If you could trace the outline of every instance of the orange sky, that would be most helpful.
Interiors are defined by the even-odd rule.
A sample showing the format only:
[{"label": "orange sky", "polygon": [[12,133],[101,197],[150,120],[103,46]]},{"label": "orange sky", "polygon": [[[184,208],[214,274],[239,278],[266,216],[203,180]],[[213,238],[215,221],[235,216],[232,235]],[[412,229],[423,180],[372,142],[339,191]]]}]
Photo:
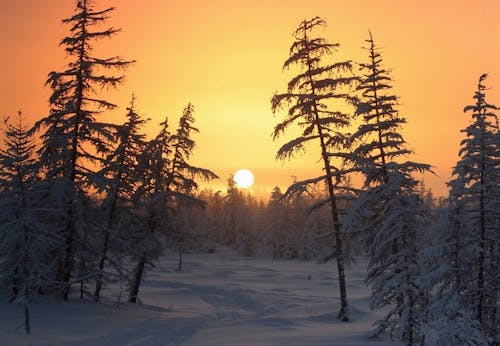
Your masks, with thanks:
[{"label": "orange sky", "polygon": [[[500,104],[500,0],[299,0],[141,0],[97,0],[97,8],[117,6],[109,24],[122,28],[122,32],[110,41],[101,41],[95,51],[103,56],[118,55],[138,61],[128,70],[125,84],[108,98],[122,109],[108,116],[110,121],[120,122],[132,92],[137,95],[137,111],[153,120],[146,130],[152,134],[166,114],[174,125],[188,101],[195,105],[197,124],[201,132],[196,138],[197,148],[193,157],[193,163],[214,170],[222,179],[213,186],[224,190],[227,176],[244,166],[254,172],[256,179],[252,192],[260,194],[271,190],[276,184],[285,190],[294,174],[300,179],[317,175],[317,156],[308,155],[286,162],[276,162],[275,153],[287,138],[273,143],[270,133],[278,120],[270,112],[270,99],[275,91],[283,92],[290,74],[282,73],[281,68],[292,42],[291,34],[302,19],[319,15],[329,23],[322,35],[330,41],[342,43],[340,56],[355,60],[364,59],[363,44],[370,28],[383,52],[386,65],[393,70],[395,91],[401,98],[400,113],[407,117],[406,139],[417,152],[413,160],[432,164],[438,176],[425,176],[425,182],[439,195],[446,194],[445,184],[456,161],[461,135],[459,131],[468,124],[468,118],[462,111],[464,105],[471,103],[478,77],[483,72],[489,72],[489,102]],[[69,32],[60,20],[73,14],[73,0],[28,0],[16,1],[0,0],[0,115],[14,114],[21,108],[30,121],[45,115],[48,109],[47,101],[50,91],[44,84],[48,72],[64,67],[64,53],[57,43]]]}]

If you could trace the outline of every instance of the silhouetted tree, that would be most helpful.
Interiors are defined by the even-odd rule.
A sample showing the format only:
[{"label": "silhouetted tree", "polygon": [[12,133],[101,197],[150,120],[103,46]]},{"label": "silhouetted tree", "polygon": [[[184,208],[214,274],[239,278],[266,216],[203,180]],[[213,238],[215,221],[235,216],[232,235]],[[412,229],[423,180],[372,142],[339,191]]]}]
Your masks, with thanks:
[{"label": "silhouetted tree", "polygon": [[335,251],[337,264],[341,303],[338,318],[343,321],[349,321],[346,286],[344,257],[341,233],[341,227],[337,204],[337,195],[342,178],[341,169],[333,165],[333,159],[340,152],[344,151],[349,141],[344,129],[350,125],[350,115],[338,109],[330,110],[328,103],[342,101],[350,103],[351,99],[346,89],[355,85],[357,78],[353,76],[346,76],[344,72],[352,72],[352,61],[344,61],[329,63],[322,60],[331,55],[341,46],[337,43],[333,44],[329,43],[323,38],[311,36],[311,31],[326,24],[323,19],[316,17],[309,20],[303,20],[294,34],[295,40],[290,49],[290,55],[283,65],[285,69],[296,65],[300,70],[299,74],[290,80],[286,93],[275,94],[272,99],[272,109],[275,113],[282,108],[288,108],[288,116],[274,128],[273,138],[276,139],[294,124],[298,125],[302,130],[301,134],[281,147],[276,155],[280,159],[290,158],[295,154],[304,150],[307,143],[314,142],[319,146],[324,170],[324,175],[292,185],[286,193],[291,193],[300,186],[322,182],[326,184],[329,197],[327,201],[330,205],[335,234]]},{"label": "silhouetted tree", "polygon": [[[448,184],[450,188],[446,217],[440,230],[440,238],[430,258],[432,274],[430,282],[436,293],[431,302],[429,322],[425,331],[431,336],[441,335],[437,342],[447,342],[455,344],[485,344],[489,341],[493,343],[498,342],[498,316],[499,258],[500,192],[499,188],[500,166],[500,137],[498,129],[498,116],[493,112],[499,108],[486,102],[486,89],[485,82],[487,75],[483,74],[479,79],[474,98],[477,103],[465,107],[464,112],[471,112],[472,120],[469,126],[462,131],[467,137],[461,141],[460,158],[453,171],[453,178]],[[448,330],[448,334],[438,333],[443,330]]]},{"label": "silhouetted tree", "polygon": [[65,241],[63,258],[60,263],[59,280],[62,284],[62,296],[68,300],[71,279],[75,269],[75,259],[80,254],[76,253],[77,245],[83,250],[86,229],[83,220],[77,220],[79,199],[85,198],[85,188],[93,183],[94,172],[89,168],[96,165],[109,150],[107,142],[113,139],[111,125],[96,121],[96,114],[113,109],[115,105],[96,95],[99,90],[115,87],[122,82],[124,76],[115,76],[104,73],[109,70],[124,70],[131,63],[117,57],[105,58],[94,57],[91,53],[95,41],[109,38],[120,31],[114,28],[99,30],[114,9],[95,10],[92,0],[77,0],[74,15],[62,21],[71,26],[69,35],[60,42],[71,60],[64,71],[50,73],[47,82],[53,91],[49,101],[51,107],[50,114],[35,124],[37,130],[44,129],[42,136],[43,145],[40,151],[40,158],[43,164],[46,178],[54,180],[58,184],[57,193],[64,191],[64,202],[66,228],[64,234]]},{"label": "silhouetted tree", "polygon": [[174,136],[170,133],[167,119],[161,123],[161,129],[158,135],[148,143],[146,150],[140,160],[142,172],[142,182],[137,190],[135,199],[142,210],[142,225],[136,233],[134,241],[135,255],[137,264],[129,284],[129,302],[136,302],[141,281],[148,266],[154,266],[154,262],[162,249],[158,237],[160,232],[171,234],[176,232],[174,225],[177,211],[180,204],[205,205],[202,201],[195,198],[194,192],[198,187],[196,179],[210,180],[217,177],[214,173],[207,169],[196,167],[189,163],[189,159],[196,144],[191,136],[199,130],[193,126],[193,106],[188,104],[179,120],[179,125]]},{"label": "silhouetted tree", "polygon": [[103,204],[105,219],[103,227],[104,239],[99,238],[102,242],[102,247],[98,264],[98,270],[100,274],[97,279],[94,294],[94,299],[99,300],[104,277],[103,272],[110,245],[110,240],[115,239],[120,239],[124,242],[124,234],[120,235],[116,233],[117,227],[120,221],[120,215],[124,212],[132,213],[133,200],[136,189],[141,179],[141,173],[139,167],[139,157],[146,147],[145,135],[141,131],[141,127],[145,125],[146,121],[138,115],[135,109],[135,98],[133,96],[126,118],[126,122],[122,125],[117,127],[115,135],[117,144],[113,151],[108,155],[103,168],[99,173],[102,177],[103,183],[100,187],[101,192],[105,192],[105,196]]},{"label": "silhouetted tree", "polygon": [[352,162],[354,169],[360,171],[364,176],[364,189],[353,205],[346,229],[362,233],[366,240],[370,258],[367,280],[372,288],[372,307],[379,308],[392,305],[385,318],[377,322],[378,328],[377,333],[386,333],[411,345],[417,342],[425,302],[420,288],[417,283],[420,273],[420,267],[418,262],[420,246],[419,240],[427,223],[427,211],[424,207],[419,191],[419,183],[412,175],[417,172],[424,172],[430,170],[430,165],[407,161],[403,162],[404,157],[412,153],[401,134],[401,126],[407,121],[396,111],[397,97],[391,93],[391,78],[382,64],[382,58],[375,45],[370,32],[367,49],[369,57],[368,62],[359,64],[362,74],[358,90],[362,93],[356,104],[356,115],[363,117],[357,131],[352,135],[353,151],[347,158]]},{"label": "silhouetted tree", "polygon": [[272,257],[274,259],[279,259],[285,257],[284,252],[284,248],[286,245],[286,234],[289,234],[291,230],[287,227],[286,206],[283,200],[283,195],[279,187],[275,187],[272,192],[267,206],[268,220],[269,226],[266,234],[271,247]]},{"label": "silhouetted tree", "polygon": [[195,147],[195,143],[191,136],[200,131],[193,126],[194,120],[194,107],[190,102],[184,109],[175,134],[171,136],[172,158],[170,162],[168,175],[165,190],[172,191],[186,195],[191,196],[193,191],[198,188],[195,178],[205,181],[213,180],[219,177],[208,169],[194,166],[188,162]]},{"label": "silhouetted tree", "polygon": [[33,298],[41,288],[46,287],[54,280],[53,275],[54,271],[50,255],[52,249],[58,245],[53,230],[57,227],[49,224],[51,215],[40,202],[44,191],[37,176],[34,140],[24,124],[20,111],[17,123],[13,124],[6,119],[5,124],[6,128],[4,132],[3,147],[0,152],[0,288],[10,288],[11,302],[23,305],[25,317],[25,332],[30,335],[30,305]]},{"label": "silhouetted tree", "polygon": [[154,268],[154,262],[162,250],[158,232],[160,228],[166,227],[164,220],[169,210],[164,210],[164,203],[167,193],[164,189],[167,183],[172,150],[170,145],[171,133],[169,129],[168,118],[164,118],[159,132],[155,138],[147,142],[146,148],[139,157],[139,169],[142,177],[133,199],[136,216],[131,226],[131,236],[129,240],[132,250],[132,261],[136,262],[128,284],[129,302],[136,303],[141,282],[147,269]]},{"label": "silhouetted tree", "polygon": [[467,137],[461,142],[460,159],[453,172],[456,177],[456,183],[450,193],[458,199],[462,199],[466,205],[466,209],[461,211],[467,215],[467,224],[461,224],[469,230],[468,244],[477,246],[472,256],[477,278],[472,280],[476,286],[471,293],[472,303],[476,310],[476,318],[490,336],[495,337],[498,329],[497,308],[499,297],[498,288],[500,284],[499,260],[500,242],[500,211],[500,138],[498,118],[494,111],[497,107],[487,102],[485,92],[487,88],[484,84],[488,74],[483,74],[479,79],[477,90],[474,96],[476,104],[464,107],[464,112],[471,111],[472,123],[463,131]]},{"label": "silhouetted tree", "polygon": [[184,248],[184,243],[196,236],[192,227],[192,214],[194,210],[206,206],[203,201],[195,197],[194,191],[198,189],[197,178],[206,181],[218,178],[213,172],[207,169],[194,166],[189,163],[190,157],[195,147],[195,143],[191,136],[199,131],[194,125],[194,107],[190,102],[184,109],[179,121],[176,133],[171,136],[170,140],[172,148],[172,156],[168,170],[168,178],[164,189],[173,195],[170,197],[174,199],[175,212],[171,214],[171,218],[176,218],[170,233],[170,238],[172,245],[176,245],[179,250],[179,271],[181,271],[182,265],[182,255]]}]

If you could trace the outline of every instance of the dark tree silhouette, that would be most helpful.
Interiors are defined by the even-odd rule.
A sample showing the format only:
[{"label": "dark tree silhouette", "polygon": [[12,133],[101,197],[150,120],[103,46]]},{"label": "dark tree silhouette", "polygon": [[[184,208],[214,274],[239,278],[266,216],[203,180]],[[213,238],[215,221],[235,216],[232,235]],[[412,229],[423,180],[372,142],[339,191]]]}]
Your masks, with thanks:
[{"label": "dark tree silhouette", "polygon": [[424,306],[423,295],[417,283],[420,273],[420,268],[418,263],[419,245],[426,224],[427,212],[420,197],[418,181],[412,175],[431,170],[429,165],[402,160],[411,153],[401,133],[401,126],[407,121],[396,111],[397,97],[391,93],[391,78],[387,70],[383,67],[381,54],[377,49],[370,32],[368,43],[368,62],[359,64],[362,73],[358,89],[361,93],[360,98],[356,103],[356,116],[362,116],[362,122],[351,138],[353,145],[352,153],[347,157],[355,169],[364,175],[364,189],[353,205],[345,228],[361,233],[365,238],[370,259],[367,280],[372,288],[372,307],[380,308],[389,305],[394,305],[384,319],[377,322],[377,333],[386,333],[411,345],[417,342]]},{"label": "dark tree silhouette", "polygon": [[78,229],[82,222],[77,222],[77,207],[79,198],[85,198],[85,187],[93,184],[93,171],[89,168],[101,161],[104,154],[109,151],[106,140],[113,140],[111,125],[96,121],[96,114],[113,109],[115,105],[97,96],[98,91],[119,85],[123,80],[123,75],[115,76],[105,72],[112,70],[123,70],[132,63],[116,57],[100,58],[92,56],[93,44],[98,40],[112,37],[120,30],[112,28],[102,30],[98,29],[108,18],[113,9],[95,10],[92,0],[77,0],[74,16],[63,20],[64,24],[70,25],[70,34],[61,41],[61,45],[71,60],[64,71],[50,73],[47,82],[53,91],[50,100],[51,109],[50,114],[35,124],[35,130],[45,129],[42,135],[43,146],[40,151],[40,158],[44,166],[47,179],[52,179],[60,186],[55,190],[64,192],[64,202],[66,228],[63,236],[65,240],[63,259],[60,263],[59,280],[62,284],[62,297],[68,300],[71,279],[75,271],[76,244],[84,242],[78,239]]},{"label": "dark tree silhouette", "polygon": [[342,176],[341,170],[333,165],[332,160],[335,156],[339,156],[338,152],[346,149],[348,136],[342,130],[350,125],[350,115],[338,110],[329,109],[328,103],[332,101],[343,101],[350,103],[351,99],[346,89],[354,86],[358,79],[353,76],[346,76],[344,72],[352,72],[352,61],[344,61],[328,64],[322,60],[333,54],[341,45],[337,43],[333,44],[329,43],[323,38],[311,36],[311,31],[326,24],[323,19],[316,17],[309,20],[303,20],[294,34],[295,40],[290,49],[290,55],[283,65],[285,69],[296,65],[300,70],[299,74],[290,80],[286,93],[275,94],[272,99],[272,109],[275,113],[282,108],[288,108],[288,116],[281,122],[275,126],[273,136],[275,140],[294,124],[303,129],[301,135],[282,146],[276,155],[280,159],[290,158],[298,152],[305,150],[305,144],[312,142],[316,142],[321,151],[321,158],[325,174],[319,177],[298,183],[292,186],[286,193],[293,193],[297,187],[322,182],[326,184],[329,196],[328,200],[335,232],[335,251],[337,263],[341,303],[338,318],[343,321],[349,321],[345,274],[345,262],[342,243],[341,228],[337,203],[337,193]]},{"label": "dark tree silhouette", "polygon": [[105,263],[108,256],[108,252],[111,240],[124,237],[116,233],[116,228],[119,223],[121,214],[127,211],[131,214],[133,206],[133,200],[136,189],[141,180],[141,173],[139,167],[139,157],[146,147],[145,135],[141,131],[141,127],[145,125],[146,121],[138,115],[135,109],[135,97],[133,97],[127,114],[125,123],[117,128],[115,135],[117,145],[107,158],[104,167],[99,173],[102,177],[104,183],[101,187],[100,192],[105,192],[106,196],[103,203],[103,208],[105,212],[104,238],[102,241],[102,248],[98,264],[98,270],[100,274],[97,279],[94,294],[94,299],[99,300],[104,278],[103,273]]},{"label": "dark tree silhouette", "polygon": [[486,102],[486,89],[485,82],[487,75],[483,74],[479,79],[474,98],[477,103],[465,107],[463,112],[471,112],[472,121],[468,127],[462,131],[467,137],[461,141],[460,158],[453,171],[454,178],[449,182],[450,190],[450,196],[449,201],[452,212],[450,216],[453,227],[444,230],[455,244],[453,251],[460,257],[456,259],[455,263],[460,265],[460,277],[457,281],[458,287],[465,298],[466,304],[475,310],[475,317],[489,336],[493,338],[497,337],[497,326],[498,320],[497,313],[499,278],[499,249],[500,239],[499,232],[500,216],[498,212],[500,205],[499,179],[500,175],[500,138],[497,115],[493,112],[499,108]]},{"label": "dark tree silhouette", "polygon": [[194,118],[193,114],[194,110],[192,105],[188,103],[180,119],[176,133],[172,135],[169,129],[167,118],[161,125],[161,129],[157,136],[147,143],[147,147],[140,159],[142,180],[136,192],[135,200],[137,208],[142,209],[142,220],[134,239],[134,259],[137,263],[134,269],[129,285],[129,301],[135,303],[138,295],[141,282],[148,267],[152,267],[162,249],[158,240],[158,232],[167,231],[173,232],[173,225],[179,205],[183,203],[204,205],[204,203],[194,197],[194,192],[198,187],[196,179],[208,180],[218,178],[215,174],[207,169],[196,167],[188,163],[195,145],[191,135],[199,130],[193,126]]},{"label": "dark tree silhouette", "polygon": [[30,305],[33,298],[41,288],[48,286],[52,280],[53,267],[51,262],[50,253],[58,244],[53,233],[55,227],[50,224],[52,213],[48,213],[46,206],[40,203],[41,196],[45,193],[38,178],[36,161],[34,140],[24,124],[20,111],[16,122],[5,121],[6,128],[4,132],[3,147],[0,152],[0,287],[8,287],[11,291],[11,301],[24,307],[26,333],[30,335]]}]

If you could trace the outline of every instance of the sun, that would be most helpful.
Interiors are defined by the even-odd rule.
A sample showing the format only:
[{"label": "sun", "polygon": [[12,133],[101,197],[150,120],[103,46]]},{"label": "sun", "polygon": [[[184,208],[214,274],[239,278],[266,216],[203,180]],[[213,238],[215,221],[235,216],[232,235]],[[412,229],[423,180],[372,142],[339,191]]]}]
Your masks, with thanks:
[{"label": "sun", "polygon": [[235,173],[234,177],[234,181],[235,181],[237,186],[241,188],[248,188],[253,185],[254,181],[254,176],[250,170],[246,169],[240,169]]}]

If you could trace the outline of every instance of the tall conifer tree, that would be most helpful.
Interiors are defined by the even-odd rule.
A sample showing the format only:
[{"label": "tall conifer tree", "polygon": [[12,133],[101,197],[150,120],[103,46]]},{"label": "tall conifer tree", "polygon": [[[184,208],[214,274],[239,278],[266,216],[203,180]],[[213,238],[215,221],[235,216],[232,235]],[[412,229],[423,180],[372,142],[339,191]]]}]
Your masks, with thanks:
[{"label": "tall conifer tree", "polygon": [[94,300],[99,300],[104,277],[104,267],[112,240],[116,240],[125,236],[116,233],[120,220],[120,216],[127,211],[131,212],[135,192],[142,178],[139,165],[139,157],[146,147],[146,142],[145,135],[141,131],[141,127],[145,125],[146,121],[135,111],[135,97],[133,97],[127,113],[125,123],[118,127],[115,134],[117,145],[107,158],[104,167],[99,173],[102,177],[104,183],[100,188],[101,192],[105,192],[105,198],[103,203],[103,207],[105,216],[104,235],[98,263],[98,268],[100,275],[97,280],[94,295]]},{"label": "tall conifer tree", "polygon": [[48,207],[41,202],[41,197],[45,192],[38,179],[34,140],[23,122],[23,118],[20,111],[16,123],[6,120],[3,147],[0,152],[0,288],[8,288],[12,302],[19,304],[24,307],[26,333],[30,334],[30,303],[39,290],[53,284],[53,263],[50,256],[54,248],[59,245],[53,232],[56,227],[51,224],[53,213],[47,212]]},{"label": "tall conifer tree", "polygon": [[461,333],[457,343],[480,339],[477,329],[478,323],[484,335],[498,342],[498,304],[500,235],[499,231],[500,219],[500,184],[500,137],[497,116],[494,111],[499,108],[486,101],[486,82],[487,74],[482,74],[479,79],[474,97],[477,103],[465,107],[464,112],[471,112],[472,122],[462,131],[466,137],[461,141],[460,158],[453,171],[453,179],[449,182],[450,192],[448,200],[448,217],[441,231],[439,265],[435,269],[436,275],[434,283],[439,290],[434,303],[432,321],[434,329],[457,320],[466,327],[467,333]]},{"label": "tall conifer tree", "polygon": [[47,82],[53,91],[50,97],[50,114],[36,123],[35,128],[44,130],[42,137],[43,145],[40,151],[40,158],[43,164],[46,178],[55,181],[58,186],[56,191],[63,191],[66,229],[64,233],[65,242],[63,258],[60,263],[59,280],[62,284],[62,294],[64,299],[68,299],[70,282],[75,270],[75,258],[78,257],[76,244],[83,244],[79,234],[79,227],[82,222],[77,220],[79,199],[85,198],[85,188],[93,183],[93,171],[90,167],[99,163],[109,150],[106,140],[112,140],[111,125],[97,121],[96,116],[104,111],[113,110],[116,106],[98,95],[99,91],[118,86],[123,80],[123,75],[113,75],[105,72],[124,69],[131,63],[118,57],[99,58],[92,55],[93,44],[98,40],[109,38],[118,33],[119,29],[111,28],[100,30],[101,25],[107,21],[114,8],[108,8],[104,10],[95,10],[93,0],[77,0],[74,15],[62,21],[70,27],[70,35],[64,38],[60,43],[71,60],[64,71],[50,73]]},{"label": "tall conifer tree", "polygon": [[356,115],[363,117],[357,131],[352,135],[353,151],[348,157],[355,168],[365,176],[364,189],[352,207],[349,228],[361,233],[365,236],[370,257],[367,280],[372,288],[372,307],[380,308],[389,305],[393,306],[384,319],[377,322],[378,328],[377,333],[386,333],[411,345],[417,342],[422,316],[423,304],[421,290],[417,284],[420,272],[418,262],[419,242],[426,223],[426,212],[418,192],[418,183],[412,175],[416,173],[431,170],[429,165],[402,160],[411,153],[401,133],[401,126],[407,121],[396,111],[397,97],[391,93],[391,77],[382,64],[382,58],[375,45],[371,33],[368,41],[368,62],[359,64],[362,75],[358,89],[361,95],[357,105]]},{"label": "tall conifer tree", "polygon": [[142,181],[136,192],[136,205],[142,209],[142,227],[136,234],[135,257],[136,265],[129,283],[129,302],[136,302],[141,282],[148,267],[151,267],[162,249],[159,245],[158,234],[161,229],[172,231],[172,225],[180,204],[184,203],[204,205],[204,203],[194,197],[194,192],[198,187],[196,179],[208,180],[218,178],[215,174],[209,170],[191,165],[189,161],[195,146],[195,142],[191,136],[199,130],[193,125],[194,119],[194,107],[189,103],[184,109],[175,134],[170,132],[167,118],[161,125],[161,130],[155,138],[148,142],[146,151],[141,155],[140,162],[142,173]]},{"label": "tall conifer tree", "polygon": [[341,233],[341,227],[337,202],[340,183],[343,177],[339,167],[334,166],[333,159],[346,149],[348,137],[344,130],[350,125],[350,115],[338,109],[332,110],[330,106],[332,102],[344,101],[350,104],[351,98],[347,90],[354,86],[357,81],[356,77],[345,74],[352,71],[352,61],[342,61],[329,63],[324,59],[333,55],[340,46],[338,43],[330,44],[324,38],[312,36],[312,31],[325,25],[325,21],[318,17],[302,21],[294,34],[295,40],[291,46],[289,58],[284,63],[284,68],[298,67],[300,71],[297,76],[291,79],[286,92],[281,94],[275,94],[272,99],[272,109],[275,113],[282,108],[287,108],[288,113],[284,120],[275,126],[273,136],[275,140],[293,125],[298,125],[302,130],[301,134],[281,147],[276,155],[280,159],[289,158],[304,150],[307,144],[313,142],[319,147],[324,174],[320,177],[297,183],[289,189],[288,193],[292,192],[295,187],[324,182],[328,192],[328,203],[330,207],[335,237],[335,251],[337,263],[341,304],[338,318],[343,321],[349,321],[345,273],[345,261]]}]

